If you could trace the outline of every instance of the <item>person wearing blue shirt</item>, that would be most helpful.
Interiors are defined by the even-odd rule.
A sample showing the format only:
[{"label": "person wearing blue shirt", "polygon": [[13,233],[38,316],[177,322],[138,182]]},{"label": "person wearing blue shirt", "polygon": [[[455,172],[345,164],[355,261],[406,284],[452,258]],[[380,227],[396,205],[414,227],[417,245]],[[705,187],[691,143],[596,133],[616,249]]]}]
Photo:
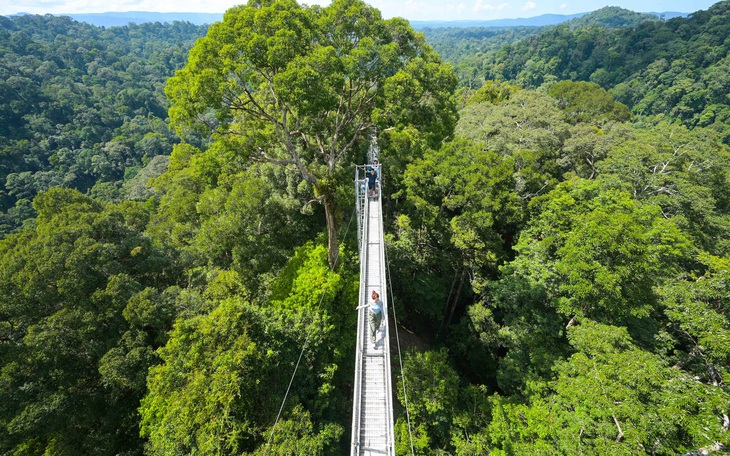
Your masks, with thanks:
[{"label": "person wearing blue shirt", "polygon": [[369,304],[367,304],[357,307],[358,310],[369,306],[369,318],[370,340],[374,349],[377,349],[376,342],[376,338],[377,332],[381,324],[383,315],[382,301],[380,300],[379,295],[374,289],[371,296],[372,300]]}]

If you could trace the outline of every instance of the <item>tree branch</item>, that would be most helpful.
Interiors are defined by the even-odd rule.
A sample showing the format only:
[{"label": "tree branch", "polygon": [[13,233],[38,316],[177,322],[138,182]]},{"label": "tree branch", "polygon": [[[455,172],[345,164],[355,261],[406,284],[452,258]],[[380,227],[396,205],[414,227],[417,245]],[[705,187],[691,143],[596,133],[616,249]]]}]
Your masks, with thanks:
[{"label": "tree branch", "polygon": [[721,442],[716,442],[713,445],[695,450],[689,452],[682,455],[683,456],[705,456],[715,452],[722,451],[726,448]]},{"label": "tree branch", "polygon": [[618,430],[618,434],[615,440],[615,443],[619,443],[624,434],[618,421],[615,416],[615,415],[612,414],[612,417],[616,426]]},{"label": "tree branch", "polygon": [[568,323],[565,328],[566,330],[578,322],[578,320],[577,315],[574,315]]},{"label": "tree branch", "polygon": [[290,159],[288,160],[275,159],[275,158],[269,156],[263,149],[259,147],[259,153],[263,158],[266,162],[272,163],[278,165],[284,166],[289,165],[296,165],[295,161]]}]

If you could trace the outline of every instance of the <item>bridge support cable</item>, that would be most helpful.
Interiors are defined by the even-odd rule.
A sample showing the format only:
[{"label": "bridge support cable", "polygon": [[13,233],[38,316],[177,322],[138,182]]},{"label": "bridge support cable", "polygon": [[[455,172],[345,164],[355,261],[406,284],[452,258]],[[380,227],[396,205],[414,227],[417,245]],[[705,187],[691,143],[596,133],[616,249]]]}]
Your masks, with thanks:
[{"label": "bridge support cable", "polygon": [[[393,316],[393,325],[398,353],[398,358],[402,381],[404,405],[408,430],[410,446],[412,456],[415,456],[412,428],[409,411],[408,399],[406,387],[406,379],[404,373],[400,339],[399,336],[397,319],[395,309],[395,300],[392,289],[390,293],[391,297],[391,312]],[[392,284],[392,280],[390,270],[390,265],[387,253],[387,248],[384,248],[385,254],[385,259],[387,270],[387,275],[388,283]]]},{"label": "bridge support cable", "polygon": [[368,304],[372,292],[376,291],[380,295],[383,306],[383,319],[374,346],[370,341],[367,306],[359,310],[353,402],[351,456],[370,455],[395,455],[390,354],[388,304],[380,188],[376,185],[377,197],[368,198],[366,176],[367,167],[359,165],[356,169],[355,183],[358,212],[360,249],[360,282],[358,307]]},{"label": "bridge support cable", "polygon": [[[271,441],[274,435],[277,426],[282,414],[284,407],[292,386],[295,377],[302,358],[305,351],[308,346],[309,340],[315,327],[312,327],[308,332],[292,374],[287,389],[285,393],[278,413],[266,443],[263,454],[266,456],[270,447]],[[322,291],[316,313],[314,314],[319,314],[321,309],[322,303],[327,290],[326,286]],[[353,217],[358,214],[353,210],[353,214],[348,222],[347,226],[341,239],[345,239],[349,230]],[[338,233],[338,238],[342,232]]]}]

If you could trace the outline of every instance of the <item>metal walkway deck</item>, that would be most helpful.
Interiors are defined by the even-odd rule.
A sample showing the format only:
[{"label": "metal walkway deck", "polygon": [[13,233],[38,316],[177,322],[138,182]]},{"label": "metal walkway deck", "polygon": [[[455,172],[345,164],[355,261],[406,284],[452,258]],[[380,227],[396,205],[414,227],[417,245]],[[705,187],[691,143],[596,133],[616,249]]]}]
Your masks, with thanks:
[{"label": "metal walkway deck", "polygon": [[388,305],[386,289],[382,215],[380,196],[372,199],[367,198],[367,190],[362,179],[366,168],[358,167],[356,178],[356,192],[358,200],[361,274],[358,307],[368,303],[373,290],[378,292],[383,303],[383,321],[378,333],[375,349],[369,341],[368,308],[359,309],[353,408],[352,440],[351,455],[395,455],[390,358],[390,349],[388,333]]}]

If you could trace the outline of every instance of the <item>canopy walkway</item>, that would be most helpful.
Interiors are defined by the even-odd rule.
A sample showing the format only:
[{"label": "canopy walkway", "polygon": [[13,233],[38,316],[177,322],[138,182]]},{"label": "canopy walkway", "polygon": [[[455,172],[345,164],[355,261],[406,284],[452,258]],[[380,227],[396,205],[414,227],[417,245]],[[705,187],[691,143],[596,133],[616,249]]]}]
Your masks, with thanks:
[{"label": "canopy walkway", "polygon": [[373,290],[380,295],[383,305],[383,320],[374,346],[370,342],[368,318],[369,308],[360,308],[358,316],[358,327],[353,407],[351,455],[395,455],[391,376],[390,365],[390,347],[388,329],[388,303],[386,283],[380,184],[376,184],[377,197],[368,198],[367,181],[365,177],[368,166],[357,166],[355,180],[358,217],[358,236],[360,247],[360,282],[358,307],[368,304]]}]

